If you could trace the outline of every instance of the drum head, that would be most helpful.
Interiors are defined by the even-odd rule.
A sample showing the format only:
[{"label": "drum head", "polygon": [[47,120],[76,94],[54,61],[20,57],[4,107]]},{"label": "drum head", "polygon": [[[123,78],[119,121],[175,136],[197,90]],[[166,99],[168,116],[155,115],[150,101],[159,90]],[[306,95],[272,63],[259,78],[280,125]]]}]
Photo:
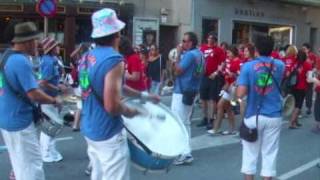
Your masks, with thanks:
[{"label": "drum head", "polygon": [[183,153],[183,151],[187,148],[188,144],[188,135],[186,130],[180,119],[169,110],[166,106],[160,103],[158,105],[148,101],[143,102],[139,99],[128,98],[130,99],[124,99],[124,103],[130,107],[136,108],[143,113],[133,118],[129,118],[123,117],[125,126],[142,142],[149,148],[152,152],[165,157],[175,157]]},{"label": "drum head", "polygon": [[284,117],[288,117],[291,116],[295,108],[295,98],[291,95],[287,95],[283,100],[283,106],[282,113]]}]

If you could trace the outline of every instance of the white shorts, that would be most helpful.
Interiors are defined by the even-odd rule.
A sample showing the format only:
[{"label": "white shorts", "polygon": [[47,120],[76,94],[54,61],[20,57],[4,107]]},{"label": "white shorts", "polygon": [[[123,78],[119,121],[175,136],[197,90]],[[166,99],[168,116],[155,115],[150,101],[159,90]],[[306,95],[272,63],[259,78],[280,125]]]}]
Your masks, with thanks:
[{"label": "white shorts", "polygon": [[229,93],[223,90],[222,91],[222,98],[229,101],[231,100],[231,97]]}]

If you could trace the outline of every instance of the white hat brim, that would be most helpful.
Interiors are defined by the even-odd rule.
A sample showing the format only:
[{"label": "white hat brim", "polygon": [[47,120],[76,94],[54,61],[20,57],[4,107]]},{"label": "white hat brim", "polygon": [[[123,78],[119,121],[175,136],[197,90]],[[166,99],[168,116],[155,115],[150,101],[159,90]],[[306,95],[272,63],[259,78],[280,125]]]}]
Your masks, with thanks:
[{"label": "white hat brim", "polygon": [[111,31],[103,33],[101,33],[98,35],[99,34],[95,32],[95,30],[92,31],[91,38],[96,39],[96,38],[100,38],[111,35],[112,34],[119,32],[124,28],[126,24],[123,22],[119,20],[117,20],[117,28]]}]

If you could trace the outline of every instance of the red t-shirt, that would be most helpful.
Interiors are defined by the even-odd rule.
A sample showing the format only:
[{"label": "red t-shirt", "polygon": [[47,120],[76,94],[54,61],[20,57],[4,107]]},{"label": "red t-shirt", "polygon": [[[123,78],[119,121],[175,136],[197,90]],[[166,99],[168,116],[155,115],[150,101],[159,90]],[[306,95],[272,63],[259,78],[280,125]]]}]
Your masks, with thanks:
[{"label": "red t-shirt", "polygon": [[223,73],[223,74],[225,78],[225,81],[229,84],[233,84],[231,83],[235,82],[237,75],[239,75],[240,72],[241,60],[239,57],[235,57],[235,58],[231,60],[227,59],[226,61],[226,65],[224,70]]},{"label": "red t-shirt", "polygon": [[307,90],[308,86],[308,83],[306,79],[307,79],[307,72],[312,70],[312,65],[308,62],[306,61],[302,64],[304,65],[300,65],[299,69],[297,64],[295,67],[296,68],[298,68],[298,79],[297,79],[298,81],[296,87],[295,85],[295,89],[302,90]]},{"label": "red t-shirt", "polygon": [[138,54],[133,54],[131,55],[130,55],[125,58],[126,60],[126,70],[131,74],[134,72],[139,72],[140,74],[140,79],[137,81],[126,80],[126,85],[127,85],[132,88],[139,91],[143,91],[147,90],[148,84],[148,79],[146,75],[146,67],[144,63],[141,60]]},{"label": "red t-shirt", "polygon": [[271,56],[272,58],[277,59],[281,59],[280,56],[279,52],[275,50],[273,52],[272,50]]},{"label": "red t-shirt", "polygon": [[204,54],[205,60],[205,74],[206,76],[210,76],[213,72],[217,71],[218,67],[226,58],[225,52],[219,47],[218,46],[210,47],[206,44],[204,44],[200,47],[200,51]]},{"label": "red t-shirt", "polygon": [[317,58],[318,59],[316,55],[312,52],[309,52],[308,55],[308,61],[313,65],[311,66],[315,66],[317,62]]},{"label": "red t-shirt", "polygon": [[297,57],[291,56],[287,56],[289,57],[285,57],[283,60],[283,61],[285,64],[285,74],[287,74],[293,72],[294,69],[297,61],[296,58]]}]

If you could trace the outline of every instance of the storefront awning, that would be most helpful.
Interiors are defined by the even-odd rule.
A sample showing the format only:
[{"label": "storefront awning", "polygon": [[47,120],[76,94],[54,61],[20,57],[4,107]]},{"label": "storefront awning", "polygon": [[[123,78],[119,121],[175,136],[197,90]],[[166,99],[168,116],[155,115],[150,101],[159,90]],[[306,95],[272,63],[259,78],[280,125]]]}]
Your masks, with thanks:
[{"label": "storefront awning", "polygon": [[320,0],[280,0],[283,2],[297,4],[309,6],[320,6]]}]

